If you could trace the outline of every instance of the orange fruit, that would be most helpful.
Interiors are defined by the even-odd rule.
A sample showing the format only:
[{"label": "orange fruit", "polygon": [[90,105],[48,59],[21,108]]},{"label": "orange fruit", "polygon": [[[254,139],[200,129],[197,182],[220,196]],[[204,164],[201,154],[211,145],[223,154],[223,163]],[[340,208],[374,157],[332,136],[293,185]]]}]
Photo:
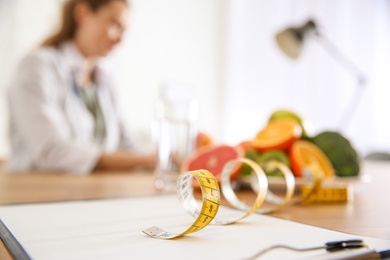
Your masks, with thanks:
[{"label": "orange fruit", "polygon": [[252,141],[244,141],[240,143],[236,146],[239,147],[245,150],[246,152],[246,150],[250,150],[254,149],[253,144],[252,146]]},{"label": "orange fruit", "polygon": [[288,150],[291,146],[293,142],[301,137],[302,133],[302,128],[299,123],[295,120],[290,118],[286,118],[269,122],[266,127],[259,132],[256,136],[252,142],[253,147],[259,151],[273,150],[275,149],[284,150]]},{"label": "orange fruit", "polygon": [[304,140],[298,140],[293,143],[290,152],[290,157],[291,167],[293,172],[296,177],[302,177],[302,170],[306,167],[315,167],[319,169],[323,173],[325,178],[330,178],[334,176],[335,172],[333,167],[330,161],[324,153],[314,144],[308,141]]},{"label": "orange fruit", "polygon": [[[225,145],[216,146],[206,147],[198,150],[183,163],[182,172],[192,171],[197,170],[203,169],[207,170],[213,174],[216,178],[219,184],[223,168],[228,161],[239,158],[244,157],[244,152],[241,148],[233,147]],[[231,181],[235,180],[239,177],[242,164],[237,162],[232,169],[232,173],[230,177]],[[195,187],[199,186],[198,182],[194,181],[193,183]]]},{"label": "orange fruit", "polygon": [[209,146],[213,144],[213,141],[211,137],[207,134],[203,132],[199,132],[196,137],[196,149],[198,149],[204,147]]}]

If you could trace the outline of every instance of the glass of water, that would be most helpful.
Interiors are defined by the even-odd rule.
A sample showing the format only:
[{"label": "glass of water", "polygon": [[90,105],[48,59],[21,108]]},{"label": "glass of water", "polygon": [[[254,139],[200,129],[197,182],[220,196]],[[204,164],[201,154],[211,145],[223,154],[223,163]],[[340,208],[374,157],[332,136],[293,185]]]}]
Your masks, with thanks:
[{"label": "glass of water", "polygon": [[153,126],[153,138],[156,146],[157,160],[157,165],[154,173],[155,181],[155,187],[160,190],[171,191],[176,190],[176,182],[179,175],[181,174],[180,169],[183,162],[194,150],[197,131],[198,101],[185,88],[178,86],[166,86],[161,89],[160,95],[155,104],[155,120]]}]

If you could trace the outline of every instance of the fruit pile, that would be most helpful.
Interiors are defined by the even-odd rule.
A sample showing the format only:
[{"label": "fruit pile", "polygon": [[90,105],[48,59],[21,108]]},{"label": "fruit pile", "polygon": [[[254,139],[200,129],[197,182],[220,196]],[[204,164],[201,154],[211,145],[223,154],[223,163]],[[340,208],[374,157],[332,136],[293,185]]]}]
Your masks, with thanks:
[{"label": "fruit pile", "polygon": [[[360,170],[358,154],[349,141],[339,133],[327,131],[319,134],[313,137],[309,136],[300,117],[291,111],[283,110],[277,110],[270,117],[268,123],[256,136],[252,141],[240,144],[245,148],[246,152],[245,156],[255,161],[260,165],[270,160],[276,160],[289,166],[296,177],[301,177],[304,168],[309,167],[315,167],[322,172],[325,178],[336,176],[357,176]],[[265,169],[267,174],[280,174],[280,173],[270,172]],[[242,171],[243,176],[249,172]]]},{"label": "fruit pile", "polygon": [[[235,147],[223,145],[213,145],[212,139],[203,133],[198,136],[197,144],[199,148],[196,153],[187,160],[182,169],[183,171],[189,171],[203,168],[208,170],[214,174],[219,181],[223,166],[227,161],[241,157],[246,157],[256,162],[260,165],[264,166],[266,162],[273,160],[279,161],[289,167],[296,177],[302,177],[304,168],[314,168],[319,171],[326,177],[341,176],[357,176],[360,170],[359,165],[359,157],[355,150],[347,139],[337,132],[324,132],[312,137],[309,136],[300,117],[291,111],[283,110],[278,110],[271,115],[267,124],[264,128],[260,130],[253,140],[244,141]],[[246,165],[238,165],[232,175],[232,179],[251,174],[251,168]],[[267,175],[278,176],[282,174],[278,169],[263,167]]]}]

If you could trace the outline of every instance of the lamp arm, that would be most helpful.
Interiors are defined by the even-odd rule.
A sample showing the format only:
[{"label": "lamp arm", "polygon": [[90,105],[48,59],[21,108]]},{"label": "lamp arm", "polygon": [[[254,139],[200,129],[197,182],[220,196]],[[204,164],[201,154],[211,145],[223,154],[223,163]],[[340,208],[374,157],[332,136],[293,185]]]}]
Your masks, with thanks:
[{"label": "lamp arm", "polygon": [[339,125],[340,130],[346,127],[349,123],[357,109],[359,103],[362,97],[363,89],[364,85],[364,81],[358,81],[357,86],[354,91],[353,95],[350,99],[350,100],[341,116],[340,120]]},{"label": "lamp arm", "polygon": [[356,65],[344,55],[342,53],[336,46],[335,44],[326,37],[324,35],[317,33],[317,35],[316,39],[318,39],[319,44],[337,61],[344,67],[352,73],[358,80],[360,84],[359,85],[363,86],[366,81],[366,77]]},{"label": "lamp arm", "polygon": [[357,86],[355,90],[340,119],[339,127],[342,129],[347,126],[353,115],[361,99],[362,91],[364,87],[366,82],[366,78],[364,74],[360,71],[356,65],[344,56],[338,48],[327,38],[317,33],[317,37],[318,41],[323,48],[327,50],[330,55],[353,74],[354,74],[358,81]]}]

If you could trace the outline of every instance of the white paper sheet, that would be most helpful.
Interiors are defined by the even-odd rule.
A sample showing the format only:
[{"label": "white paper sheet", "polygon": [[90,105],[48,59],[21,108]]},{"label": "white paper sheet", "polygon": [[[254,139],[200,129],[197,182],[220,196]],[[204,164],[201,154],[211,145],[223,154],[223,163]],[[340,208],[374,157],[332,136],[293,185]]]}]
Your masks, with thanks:
[{"label": "white paper sheet", "polygon": [[[156,225],[170,231],[182,231],[193,223],[193,219],[183,211],[176,196],[170,195],[159,196],[89,201],[80,201],[22,205],[0,206],[0,218],[33,259],[41,260],[72,259],[244,259],[267,247],[276,244],[284,244],[300,248],[324,245],[325,242],[360,238],[377,250],[390,249],[390,241],[356,236],[314,227],[293,222],[256,214],[236,224],[225,226],[208,226],[200,231],[175,240],[160,240],[151,238],[142,233],[143,229]],[[309,253],[295,253],[285,250],[275,250],[258,259],[304,259],[308,257],[326,254],[325,250],[313,251]]]}]

